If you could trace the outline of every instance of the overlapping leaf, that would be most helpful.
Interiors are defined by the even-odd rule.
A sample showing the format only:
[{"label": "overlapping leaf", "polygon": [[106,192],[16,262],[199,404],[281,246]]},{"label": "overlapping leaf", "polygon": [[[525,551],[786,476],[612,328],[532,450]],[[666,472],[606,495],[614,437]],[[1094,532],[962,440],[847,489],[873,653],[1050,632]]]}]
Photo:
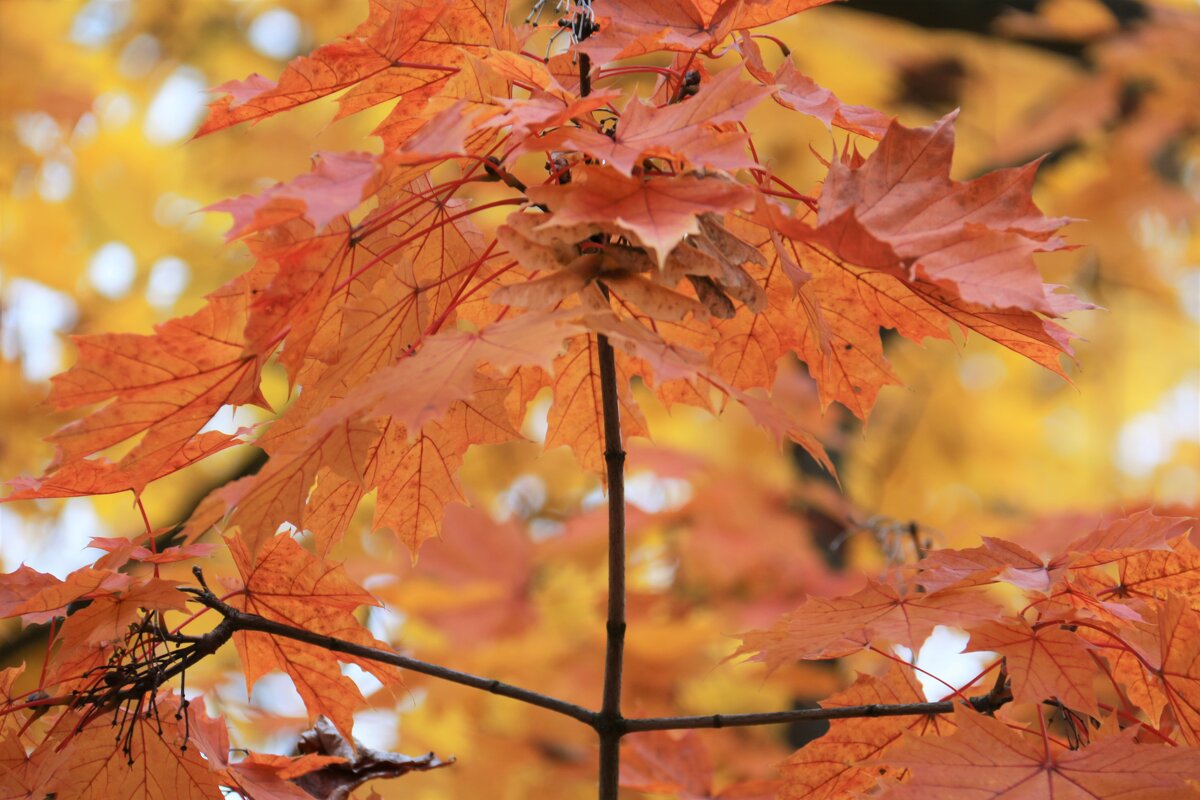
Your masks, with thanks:
[{"label": "overlapping leaf", "polygon": [[[226,539],[243,581],[244,592],[230,601],[239,609],[306,630],[333,636],[369,646],[386,647],[367,632],[352,614],[362,605],[377,605],[377,600],[350,581],[341,567],[328,565],[310,555],[288,535],[280,535],[264,545],[254,557],[237,537]],[[258,632],[242,632],[234,635],[249,688],[265,674],[277,670],[289,674],[312,716],[326,715],[348,736],[353,726],[353,714],[363,699],[356,685],[340,671],[339,656],[322,648]],[[341,656],[345,661],[358,664],[384,681],[393,684],[399,679],[393,668],[352,656]]]},{"label": "overlapping leaf", "polygon": [[620,767],[620,783],[622,787],[642,792],[666,795],[684,800],[770,800],[776,796],[777,784],[771,781],[747,781],[728,786],[719,792],[713,790],[713,770],[708,753],[699,734],[690,730],[679,736],[664,731],[639,734],[627,738]]},{"label": "overlapping leaf", "polygon": [[603,22],[600,32],[589,39],[584,48],[601,62],[628,58],[661,50],[681,51],[686,52],[709,49],[734,30],[743,30],[761,26],[826,3],[831,0],[775,0],[771,2],[746,4],[735,0],[722,0],[718,2],[655,0],[636,2],[629,0],[617,0],[596,9]]},{"label": "overlapping leaf", "polygon": [[[60,797],[70,797],[82,800],[105,800],[118,797],[133,800],[208,800],[220,796],[220,781],[196,748],[184,748],[186,742],[184,723],[173,718],[180,705],[175,697],[164,694],[158,700],[159,718],[135,716],[125,724],[132,726],[129,753],[114,746],[113,731],[107,720],[98,720],[88,725],[71,740],[70,757],[53,770],[48,770],[40,791]],[[51,741],[43,750],[34,754],[35,760],[52,760],[55,742]]]},{"label": "overlapping leaf", "polygon": [[909,129],[894,122],[880,141],[879,148],[860,166],[834,160],[822,192],[819,217],[822,226],[845,220],[850,229],[885,243],[910,266],[910,276],[952,288],[962,300],[995,308],[1016,308],[1055,314],[1063,309],[1063,300],[1050,296],[1031,257],[1034,252],[1064,247],[1054,233],[1069,220],[1044,217],[1029,198],[1037,163],[1020,168],[996,171],[964,184],[949,179],[953,139],[953,115],[928,128]]},{"label": "overlapping leaf", "polygon": [[1000,721],[960,706],[954,713],[957,730],[951,737],[912,737],[883,759],[890,765],[908,768],[912,774],[907,782],[891,790],[886,797],[932,800],[987,800],[991,798],[1022,797],[1032,800],[1139,798],[1178,798],[1194,793],[1187,782],[1200,773],[1200,753],[1192,749],[1133,743],[1136,727],[1077,750],[1067,750],[1036,735],[1023,735]]},{"label": "overlapping leaf", "polygon": [[1005,657],[1008,672],[1011,677],[1013,697],[1019,702],[1039,703],[1051,697],[1071,708],[1099,716],[1099,709],[1093,684],[1097,673],[1092,649],[1087,641],[1070,630],[1068,625],[1051,623],[1032,626],[1021,619],[991,621],[971,629],[970,650],[995,652]]},{"label": "overlapping leaf", "polygon": [[886,641],[917,649],[936,625],[967,627],[995,617],[1001,607],[973,588],[949,588],[934,592],[903,592],[890,585],[871,581],[865,588],[848,597],[831,599],[811,598],[795,611],[783,616],[768,629],[740,634],[742,644],[734,655],[751,654],[751,660],[765,662],[771,670],[791,661],[844,656],[862,649],[872,642]]},{"label": "overlapping leaf", "polygon": [[314,158],[313,170],[286,183],[281,183],[257,195],[244,195],[211,205],[207,210],[228,212],[233,218],[233,224],[227,234],[229,240],[263,229],[274,227],[302,215],[318,230],[325,228],[332,220],[357,208],[377,168],[375,157],[368,153],[318,153]]},{"label": "overlapping leaf", "polygon": [[702,87],[696,95],[678,104],[656,108],[635,97],[626,107],[612,136],[591,129],[564,127],[529,144],[538,149],[577,150],[606,163],[628,177],[645,157],[678,158],[697,168],[702,167],[731,171],[753,165],[747,150],[748,135],[738,131],[722,131],[716,128],[721,124],[740,119],[769,93],[769,88],[755,86],[740,79],[737,70],[727,70]]},{"label": "overlapping leaf", "polygon": [[209,115],[196,135],[204,135],[243,122],[256,122],[276,114],[353,87],[355,91],[342,99],[342,114],[350,113],[427,86],[431,82],[444,79],[452,69],[425,69],[405,67],[405,61],[432,63],[424,60],[430,53],[425,39],[444,14],[447,4],[438,2],[414,6],[393,0],[372,4],[372,16],[345,40],[320,47],[310,55],[299,57],[289,64],[277,83],[256,74],[243,81],[228,82],[217,88],[225,94],[210,107]]},{"label": "overlapping leaf", "polygon": [[[58,409],[71,409],[111,400],[107,405],[58,431],[52,438],[58,449],[56,463],[36,485],[6,499],[103,493],[131,489],[137,493],[151,481],[233,443],[234,437],[213,432],[193,438],[223,405],[255,404],[267,407],[258,385],[265,354],[244,352],[241,334],[248,318],[250,295],[264,284],[264,272],[256,269],[210,295],[206,306],[197,313],[162,324],[153,335],[99,334],[76,339],[81,358],[73,368],[54,378],[49,402]],[[115,465],[82,459],[140,434],[143,438]]]},{"label": "overlapping leaf", "polygon": [[752,196],[747,188],[732,181],[688,175],[669,177],[629,178],[602,167],[582,167],[577,170],[570,185],[534,187],[529,192],[530,199],[549,206],[553,216],[542,224],[543,228],[596,224],[609,227],[614,232],[630,235],[654,254],[661,268],[672,250],[686,235],[700,233],[699,215],[709,212],[720,214],[736,209],[749,209],[752,205]]},{"label": "overlapping leaf", "polygon": [[[832,721],[827,733],[794,753],[781,767],[783,786],[778,796],[783,800],[837,800],[870,790],[885,775],[895,775],[896,771],[872,766],[869,762],[883,759],[904,741],[906,732],[919,736],[945,736],[955,728],[953,717],[941,715],[916,715],[909,717],[898,717]],[[884,676],[860,675],[851,687],[822,701],[822,708],[832,708],[876,704],[917,703],[927,700],[912,668],[894,664]]]}]

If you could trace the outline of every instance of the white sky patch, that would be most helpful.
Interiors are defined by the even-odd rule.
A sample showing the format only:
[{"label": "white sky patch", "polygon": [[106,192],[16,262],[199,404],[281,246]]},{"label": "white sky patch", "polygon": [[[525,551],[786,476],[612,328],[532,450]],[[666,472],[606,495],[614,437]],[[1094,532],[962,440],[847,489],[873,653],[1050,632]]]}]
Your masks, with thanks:
[{"label": "white sky patch", "polygon": [[0,506],[0,560],[5,572],[10,572],[23,563],[34,569],[65,579],[69,573],[94,561],[97,554],[86,547],[91,537],[111,535],[109,529],[99,517],[90,501],[85,498],[70,498],[65,501],[58,517],[49,521],[23,517],[7,506]]},{"label": "white sky patch", "polygon": [[280,672],[274,672],[263,676],[257,681],[250,694],[249,703],[271,713],[302,718],[307,716],[307,711],[302,698],[296,690],[290,677]]},{"label": "white sky patch", "polygon": [[1182,271],[1176,280],[1179,300],[1182,309],[1192,320],[1200,322],[1200,267],[1191,267]]},{"label": "white sky patch", "polygon": [[132,119],[135,108],[133,101],[127,94],[116,92],[107,92],[97,96],[93,103],[93,108],[98,119],[101,127],[110,130],[120,129],[129,123]]},{"label": "white sky patch", "polygon": [[87,276],[90,283],[99,293],[110,299],[119,299],[128,293],[136,277],[136,261],[132,250],[124,243],[117,241],[111,241],[98,248],[89,261]]},{"label": "white sky patch", "polygon": [[1143,412],[1126,421],[1120,430],[1117,443],[1117,463],[1122,472],[1135,477],[1145,477],[1152,473],[1155,468],[1169,458],[1171,451],[1170,443],[1171,433],[1163,427],[1161,419],[1153,412]]},{"label": "white sky patch", "polygon": [[288,59],[298,52],[302,34],[302,27],[299,19],[287,10],[275,8],[259,14],[250,24],[247,35],[251,45],[255,50],[263,55],[280,60]]},{"label": "white sky patch", "polygon": [[74,43],[88,47],[96,48],[101,46],[128,24],[131,14],[131,3],[127,0],[90,0],[76,15],[72,22],[69,38]]},{"label": "white sky patch", "polygon": [[691,484],[686,480],[675,478],[663,478],[651,472],[643,471],[630,476],[626,481],[625,487],[627,500],[639,508],[651,514],[678,508],[690,500],[693,494]]},{"label": "white sky patch", "polygon": [[521,433],[531,441],[544,444],[548,430],[548,416],[551,404],[552,393],[548,391],[542,391],[528,404],[525,418],[522,424]]},{"label": "white sky patch", "polygon": [[597,486],[583,497],[580,501],[581,510],[589,510],[603,505],[606,501],[606,493],[602,487]]},{"label": "white sky patch", "polygon": [[353,681],[364,697],[369,697],[383,686],[382,682],[372,674],[356,664],[340,663],[341,673]]},{"label": "white sky patch", "polygon": [[72,166],[66,159],[48,159],[42,165],[39,173],[38,192],[42,199],[50,203],[58,203],[67,199],[72,193],[74,186],[74,171]]},{"label": "white sky patch", "polygon": [[536,518],[528,522],[528,532],[531,539],[535,542],[544,541],[562,534],[565,529],[564,523],[558,520],[543,518]]},{"label": "white sky patch", "polygon": [[524,474],[519,476],[503,491],[498,494],[493,503],[493,517],[502,522],[515,516],[521,519],[528,519],[536,515],[544,506],[548,498],[548,491],[544,482],[538,475]]},{"label": "white sky patch", "polygon": [[642,588],[652,591],[662,591],[668,589],[674,581],[678,564],[669,558],[664,545],[659,544],[651,546],[642,546],[635,549],[630,553],[630,564],[634,568],[638,585]]},{"label": "white sky patch", "polygon": [[[942,680],[940,681],[920,671],[915,672],[929,701],[938,701],[951,694],[953,690],[947,684],[959,690],[981,672],[986,665],[996,657],[995,653],[985,652],[962,653],[962,649],[968,644],[969,635],[959,629],[937,626],[918,651],[915,665]],[[912,664],[911,649],[896,645],[892,651]]]},{"label": "white sky patch", "polygon": [[1142,210],[1135,220],[1134,235],[1143,249],[1153,250],[1168,263],[1177,263],[1187,249],[1188,226],[1185,222],[1172,222],[1163,212],[1153,209]]},{"label": "white sky patch", "polygon": [[392,751],[398,746],[399,740],[398,732],[399,718],[396,712],[388,709],[373,709],[358,712],[353,715],[354,723],[354,738],[367,747],[385,751]]},{"label": "white sky patch", "polygon": [[249,427],[257,421],[255,413],[251,407],[237,407],[230,405],[223,405],[205,425],[199,433],[214,431],[232,435],[236,433],[241,427]]},{"label": "white sky patch", "polygon": [[1118,432],[1115,457],[1118,468],[1127,475],[1137,478],[1147,478],[1161,465],[1170,459],[1177,445],[1184,442],[1200,442],[1200,373],[1191,373],[1173,388],[1165,393],[1155,408],[1138,414],[1126,421]]},{"label": "white sky patch", "polygon": [[190,281],[190,268],[184,260],[174,256],[167,256],[157,260],[151,265],[146,290],[146,299],[151,305],[160,310],[169,310],[175,303]]},{"label": "white sky patch", "polygon": [[99,122],[93,112],[89,111],[82,114],[77,121],[75,126],[71,133],[71,144],[74,146],[84,145],[94,140],[99,130]]},{"label": "white sky patch", "polygon": [[148,33],[141,33],[129,41],[122,51],[117,63],[117,68],[122,76],[135,80],[145,77],[157,64],[161,55],[161,48],[157,39]]},{"label": "white sky patch", "polygon": [[61,369],[63,349],[60,334],[73,326],[77,317],[77,307],[70,297],[32,280],[17,277],[3,287],[1,307],[5,310],[0,317],[0,351],[10,360],[20,359],[24,376],[30,381],[46,380]]},{"label": "white sky patch", "polygon": [[156,145],[169,145],[180,141],[190,135],[202,118],[207,102],[205,79],[201,72],[191,67],[181,66],[173,71],[162,84],[147,110],[143,126],[143,132],[147,140]]},{"label": "white sky patch", "polygon": [[43,111],[18,113],[14,117],[14,128],[18,141],[25,147],[40,155],[46,155],[54,149],[61,143],[62,135],[59,125],[52,117]]},{"label": "white sky patch", "polygon": [[[369,607],[365,627],[376,638],[385,642],[392,641],[400,638],[406,618],[404,614],[388,607]],[[370,591],[369,581],[366,586]]]}]

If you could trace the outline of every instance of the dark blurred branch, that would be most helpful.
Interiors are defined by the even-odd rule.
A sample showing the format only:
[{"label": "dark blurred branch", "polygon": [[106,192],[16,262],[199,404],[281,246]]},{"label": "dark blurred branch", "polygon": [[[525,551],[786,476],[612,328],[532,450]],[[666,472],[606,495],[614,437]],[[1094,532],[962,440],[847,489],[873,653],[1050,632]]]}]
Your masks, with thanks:
[{"label": "dark blurred branch", "polygon": [[[894,0],[848,0],[846,7],[859,11],[897,19],[923,28],[956,30],[1017,41],[1032,47],[1049,50],[1075,59],[1084,60],[1089,41],[1031,38],[1014,38],[997,29],[996,22],[1004,15],[1015,12],[1034,13],[1041,4],[1041,0],[909,0],[905,3]],[[1143,0],[1101,0],[1122,27],[1127,28],[1146,18],[1150,12]]]}]

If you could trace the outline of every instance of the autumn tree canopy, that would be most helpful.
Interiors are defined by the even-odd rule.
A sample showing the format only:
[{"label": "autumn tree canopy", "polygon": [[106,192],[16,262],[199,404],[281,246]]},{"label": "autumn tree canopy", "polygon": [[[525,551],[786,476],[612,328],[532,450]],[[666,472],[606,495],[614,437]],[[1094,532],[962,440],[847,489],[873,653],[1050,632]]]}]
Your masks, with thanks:
[{"label": "autumn tree canopy", "polygon": [[[955,88],[952,63],[895,57],[898,93],[877,107],[844,101],[809,75],[823,20],[856,20],[817,0],[658,3],[606,0],[512,7],[499,0],[381,0],[354,27],[271,70],[221,83],[186,149],[263,177],[255,157],[291,140],[311,154],[307,169],[278,183],[247,183],[203,208],[225,225],[225,246],[206,242],[224,284],[196,268],[205,298],[141,331],[81,323],[70,367],[52,376],[33,428],[55,424],[37,477],[10,476],[5,514],[56,514],[76,499],[122,507],[119,531],[95,525],[88,562],[55,573],[4,554],[0,608],[28,649],[0,674],[0,798],[549,797],[803,798],[1184,797],[1200,793],[1200,607],[1194,470],[1182,428],[1150,466],[1164,482],[1080,502],[1053,468],[1022,512],[1003,464],[981,479],[973,528],[948,532],[905,454],[951,441],[927,466],[974,474],[969,426],[1013,439],[1025,418],[985,397],[935,403],[950,373],[927,372],[923,412],[905,412],[901,387],[913,362],[1015,365],[1047,394],[1096,391],[1078,335],[1142,319],[1108,284],[1168,297],[1186,278],[1110,273],[1107,232],[1077,236],[1090,193],[1126,192],[1176,230],[1200,198],[1180,164],[1198,165],[1196,107],[1179,108],[1200,69],[1180,75],[1197,14],[1150,5],[1131,16],[1085,1],[1091,17],[1046,7],[987,19],[986,35],[1068,61],[1051,106],[962,167],[956,130],[979,124],[924,88]],[[87,89],[15,96],[14,108],[47,108],[17,132],[51,153],[56,130],[82,115]],[[1078,176],[1047,215],[1032,198],[1039,175],[1082,147],[1085,167],[1119,154],[1132,178]],[[17,242],[51,234],[30,201],[19,207]],[[93,284],[103,292],[121,254],[93,258]],[[13,408],[32,409],[37,376],[23,374]],[[886,27],[855,30],[864,64]],[[75,35],[111,38],[101,11]],[[382,719],[388,734],[363,744],[354,737]],[[888,494],[927,504],[899,517]],[[1150,445],[1134,440],[1126,453],[1137,470]],[[1072,269],[1106,276],[1066,287]],[[937,642],[958,632],[965,655]],[[160,498],[191,496],[184,513]],[[38,192],[54,203],[53,171]],[[1044,422],[1060,434],[1070,416]]]}]

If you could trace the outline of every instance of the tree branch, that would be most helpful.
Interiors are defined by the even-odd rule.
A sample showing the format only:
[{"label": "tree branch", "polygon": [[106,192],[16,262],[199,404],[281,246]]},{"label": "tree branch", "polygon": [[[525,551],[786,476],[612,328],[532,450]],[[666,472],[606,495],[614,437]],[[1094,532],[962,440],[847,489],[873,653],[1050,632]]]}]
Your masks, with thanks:
[{"label": "tree branch", "polygon": [[[951,29],[969,32],[981,36],[1008,40],[1030,47],[1051,51],[1078,60],[1085,60],[1088,46],[1103,38],[1105,34],[1085,40],[1045,39],[1014,37],[997,28],[995,23],[1005,15],[1015,12],[1031,13],[1037,11],[1038,0],[973,0],[969,3],[958,0],[911,0],[905,3],[898,3],[893,0],[848,0],[847,7],[855,11],[894,18],[925,29]],[[1152,10],[1141,0],[1100,0],[1124,30],[1149,17]]]},{"label": "tree branch", "polygon": [[217,611],[230,623],[231,631],[249,631],[265,633],[290,639],[335,652],[339,652],[394,666],[450,682],[475,688],[549,710],[578,720],[595,728],[596,713],[581,706],[497,680],[474,675],[387,651],[316,633],[235,609],[217,598],[210,592],[193,590],[192,595],[201,603]]},{"label": "tree branch", "polygon": [[[934,702],[899,704],[881,704],[742,714],[643,718],[624,720],[624,730],[629,733],[650,731],[768,725],[804,721],[951,713],[959,703],[945,700]],[[987,694],[970,698],[969,703],[974,710],[984,713],[993,712],[1012,700],[1011,692],[1007,688],[998,687]]]},{"label": "tree branch", "polygon": [[[621,434],[618,391],[614,351],[606,336],[597,334],[597,352],[599,360],[608,498],[608,586],[605,666],[602,705],[594,723],[600,739],[598,784],[600,800],[617,800],[619,789],[620,740],[625,730],[621,709],[621,698],[624,643],[626,628],[626,539],[624,477],[625,454]],[[587,53],[579,53],[580,97],[591,93],[591,61]],[[590,27],[581,39],[591,33]]]},{"label": "tree branch", "polygon": [[626,598],[624,465],[625,459],[621,435],[614,350],[606,337],[598,334],[597,343],[601,382],[608,492],[608,601],[606,635],[606,656],[602,707],[597,719],[597,729],[600,735],[599,800],[617,800],[619,761],[619,745],[624,729],[621,713],[621,696],[624,642],[626,629]]}]

